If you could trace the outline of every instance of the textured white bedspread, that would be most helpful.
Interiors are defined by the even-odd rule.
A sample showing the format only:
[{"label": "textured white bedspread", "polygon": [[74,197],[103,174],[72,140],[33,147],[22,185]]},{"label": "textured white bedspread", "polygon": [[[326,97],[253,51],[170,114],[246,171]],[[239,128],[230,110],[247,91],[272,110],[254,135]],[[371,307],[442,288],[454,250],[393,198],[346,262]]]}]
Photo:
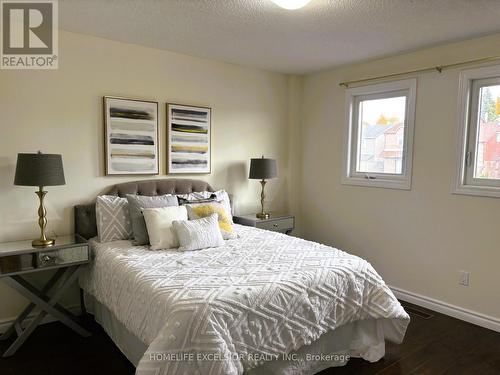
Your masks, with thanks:
[{"label": "textured white bedspread", "polygon": [[368,262],[360,258],[327,246],[278,233],[235,225],[239,239],[225,241],[225,246],[192,252],[162,251],[150,251],[148,247],[132,246],[129,240],[102,244],[92,241],[95,259],[80,279],[81,287],[110,309],[122,324],[150,347],[137,368],[137,374],[239,374],[273,358],[278,358],[316,340],[324,333],[352,321],[375,318],[388,318],[394,325],[385,333],[386,338],[396,342],[402,341],[410,318],[381,278]]}]

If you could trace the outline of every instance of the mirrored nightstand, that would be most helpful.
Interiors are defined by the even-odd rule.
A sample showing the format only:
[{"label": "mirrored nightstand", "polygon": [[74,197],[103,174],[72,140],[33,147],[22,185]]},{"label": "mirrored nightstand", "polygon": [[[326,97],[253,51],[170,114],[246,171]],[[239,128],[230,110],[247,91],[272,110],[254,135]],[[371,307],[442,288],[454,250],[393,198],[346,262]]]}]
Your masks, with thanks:
[{"label": "mirrored nightstand", "polygon": [[[43,248],[32,247],[32,240],[0,243],[0,278],[9,286],[17,291],[31,302],[21,313],[6,331],[0,336],[0,340],[6,340],[16,333],[18,337],[4,353],[3,357],[12,356],[32,333],[45,316],[49,314],[85,338],[91,334],[79,325],[72,314],[58,303],[65,291],[76,281],[81,270],[90,260],[89,246],[85,240],[78,236],[71,235],[57,238],[55,245]],[[26,280],[23,276],[32,273],[55,269],[55,272],[42,289],[38,289]],[[30,322],[23,327],[23,323],[29,316],[36,306],[41,310]]]},{"label": "mirrored nightstand", "polygon": [[269,218],[265,219],[260,219],[255,216],[255,214],[243,215],[234,215],[233,219],[235,223],[267,230],[290,234],[294,228],[295,222],[294,216],[292,215],[275,213],[271,213]]}]

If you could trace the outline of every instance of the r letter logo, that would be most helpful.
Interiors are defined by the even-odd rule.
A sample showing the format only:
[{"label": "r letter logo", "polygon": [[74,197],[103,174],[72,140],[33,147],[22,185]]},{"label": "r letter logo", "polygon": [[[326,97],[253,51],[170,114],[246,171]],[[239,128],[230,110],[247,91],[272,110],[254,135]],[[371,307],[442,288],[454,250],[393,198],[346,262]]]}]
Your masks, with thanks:
[{"label": "r letter logo", "polygon": [[58,5],[57,0],[35,1],[25,1],[1,0],[1,17],[2,25],[0,65],[0,69],[58,69]]}]

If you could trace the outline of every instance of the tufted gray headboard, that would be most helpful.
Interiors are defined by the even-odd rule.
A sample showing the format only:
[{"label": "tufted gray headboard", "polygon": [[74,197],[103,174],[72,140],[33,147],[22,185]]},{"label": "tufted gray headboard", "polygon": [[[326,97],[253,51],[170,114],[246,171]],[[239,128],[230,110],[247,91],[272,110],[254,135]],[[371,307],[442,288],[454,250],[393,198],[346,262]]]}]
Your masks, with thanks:
[{"label": "tufted gray headboard", "polygon": [[[126,194],[133,194],[151,196],[169,194],[185,194],[193,192],[208,191],[215,191],[206,181],[187,179],[155,179],[153,180],[148,180],[129,182],[118,184],[113,186],[103,194],[125,197]],[[78,205],[74,207],[75,233],[87,239],[97,236],[97,231],[95,207],[95,201],[94,203],[85,205]]]}]

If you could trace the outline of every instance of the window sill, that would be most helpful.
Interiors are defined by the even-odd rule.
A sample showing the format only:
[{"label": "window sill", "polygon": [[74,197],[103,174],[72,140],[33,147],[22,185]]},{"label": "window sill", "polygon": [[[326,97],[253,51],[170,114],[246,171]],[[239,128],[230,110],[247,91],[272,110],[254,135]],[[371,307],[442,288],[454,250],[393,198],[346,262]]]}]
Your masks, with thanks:
[{"label": "window sill", "polygon": [[371,179],[353,177],[349,177],[343,176],[341,183],[344,185],[348,185],[368,187],[382,188],[404,190],[411,190],[411,180],[390,180],[381,178]]},{"label": "window sill", "polygon": [[461,184],[454,187],[452,194],[466,195],[477,196],[487,197],[500,198],[500,187],[487,186],[471,185],[465,185]]}]

